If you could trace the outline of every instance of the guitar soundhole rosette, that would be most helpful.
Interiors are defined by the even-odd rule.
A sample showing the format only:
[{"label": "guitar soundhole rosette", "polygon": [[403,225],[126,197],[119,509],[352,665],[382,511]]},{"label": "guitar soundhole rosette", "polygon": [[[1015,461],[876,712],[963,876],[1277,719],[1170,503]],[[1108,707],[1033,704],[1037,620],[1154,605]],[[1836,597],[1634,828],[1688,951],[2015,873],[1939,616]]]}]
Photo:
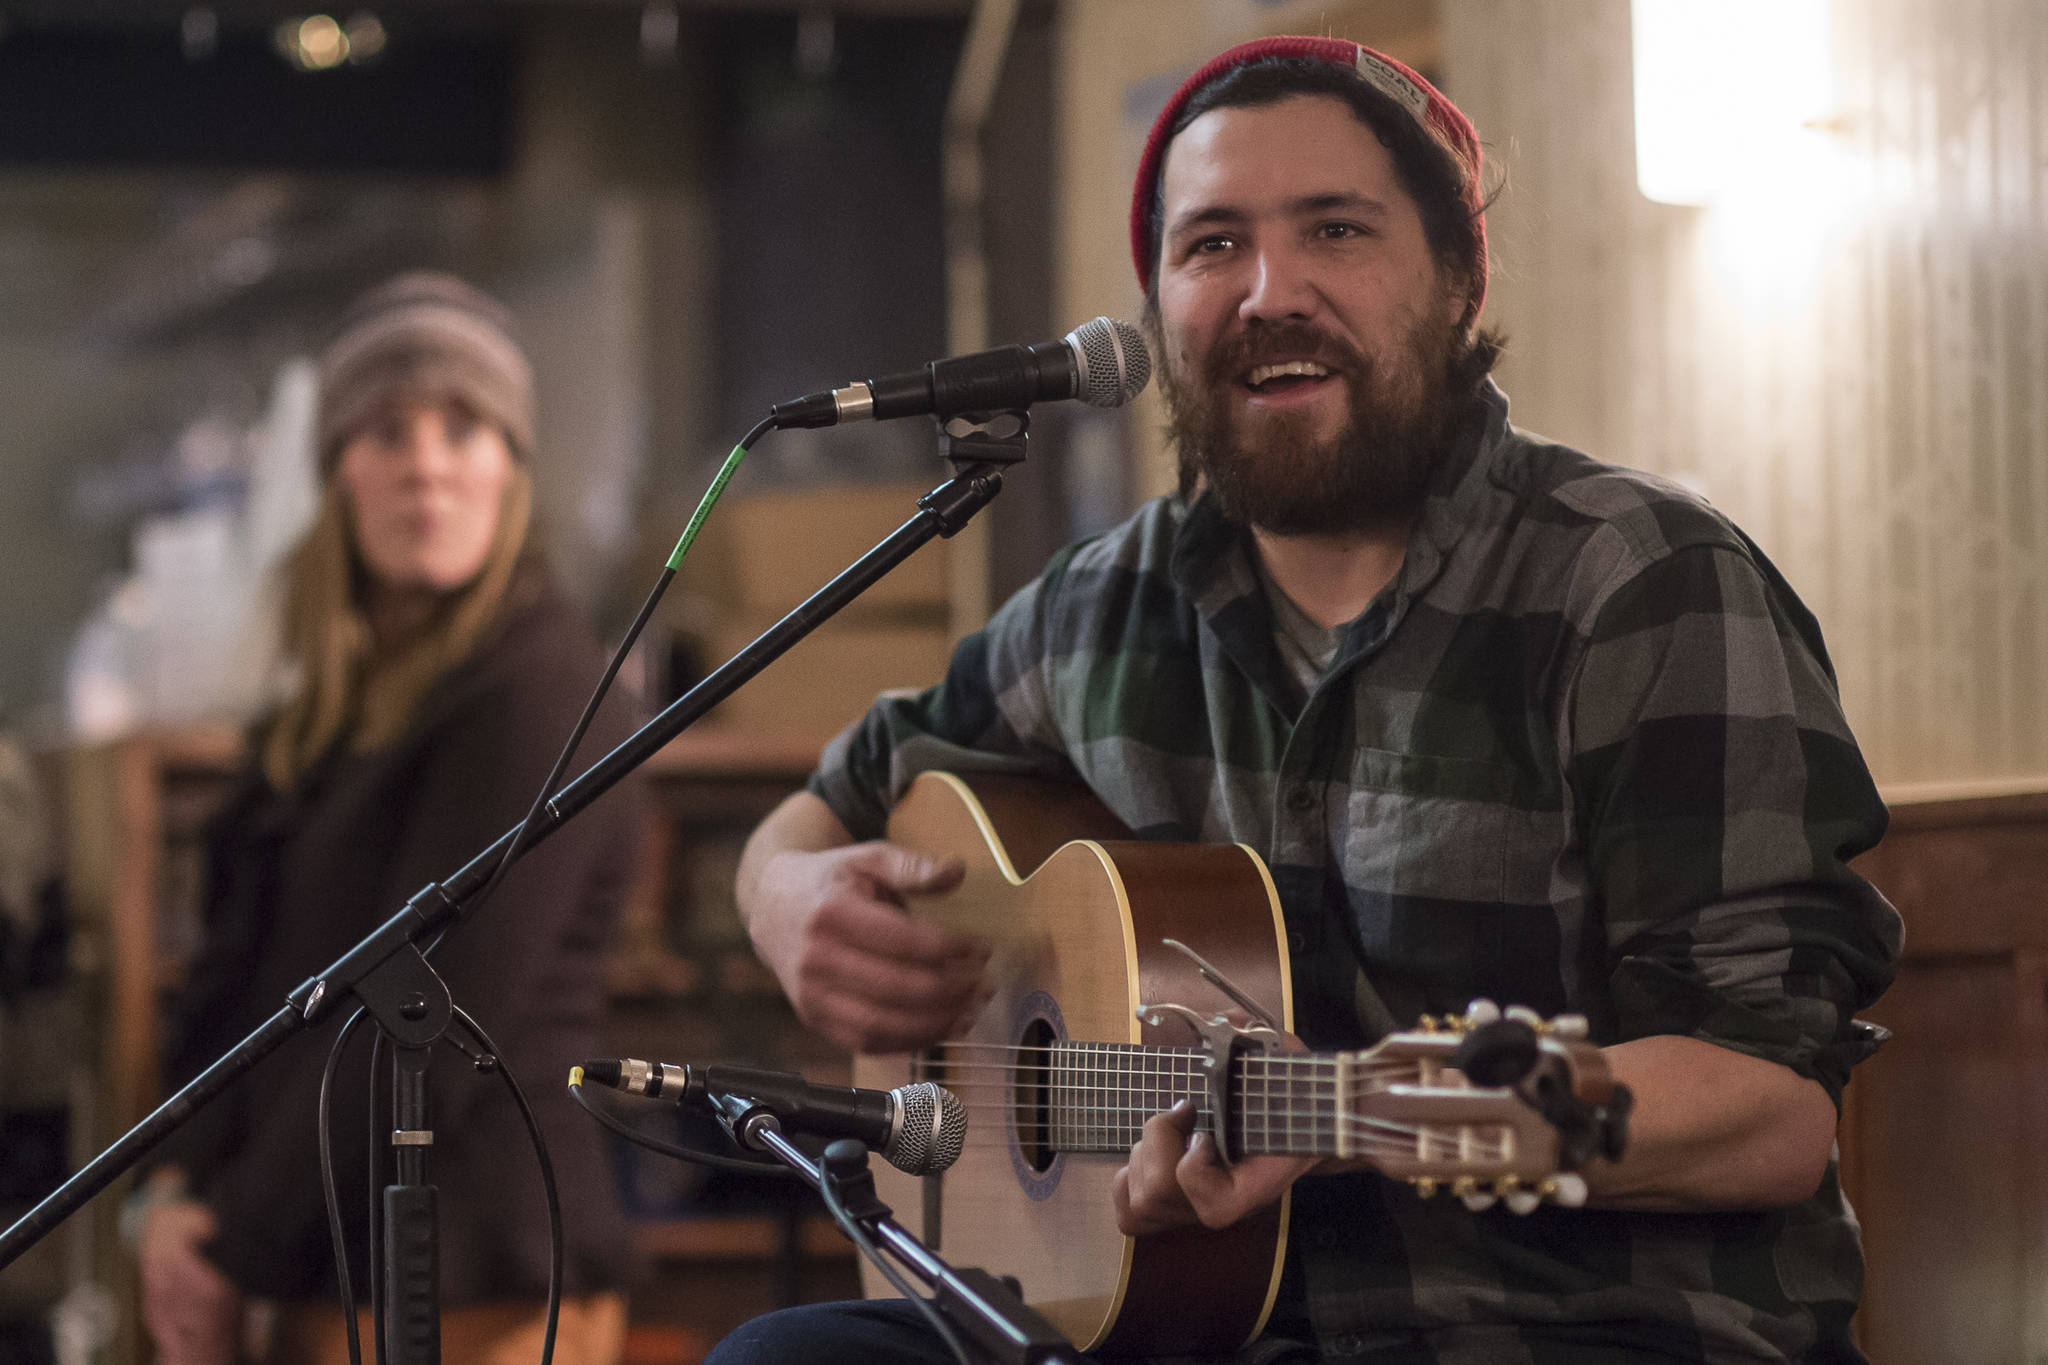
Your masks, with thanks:
[{"label": "guitar soundhole rosette", "polygon": [[1064,1019],[1057,1002],[1044,991],[1029,992],[1012,1009],[1009,1035],[1016,1047],[1009,1075],[1007,1129],[1012,1170],[1021,1190],[1033,1201],[1049,1199],[1058,1188],[1065,1166],[1064,1153],[1054,1141],[1054,1058],[1056,1049],[1069,1041]]}]

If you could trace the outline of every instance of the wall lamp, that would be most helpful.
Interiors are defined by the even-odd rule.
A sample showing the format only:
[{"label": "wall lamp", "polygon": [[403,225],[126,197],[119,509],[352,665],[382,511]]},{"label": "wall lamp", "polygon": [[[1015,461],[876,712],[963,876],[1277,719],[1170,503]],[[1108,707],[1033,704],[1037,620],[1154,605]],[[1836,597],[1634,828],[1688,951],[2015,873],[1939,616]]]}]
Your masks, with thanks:
[{"label": "wall lamp", "polygon": [[1836,115],[1829,0],[1631,0],[1637,181],[1646,198],[1670,204],[1705,205],[1750,186],[1784,182]]}]

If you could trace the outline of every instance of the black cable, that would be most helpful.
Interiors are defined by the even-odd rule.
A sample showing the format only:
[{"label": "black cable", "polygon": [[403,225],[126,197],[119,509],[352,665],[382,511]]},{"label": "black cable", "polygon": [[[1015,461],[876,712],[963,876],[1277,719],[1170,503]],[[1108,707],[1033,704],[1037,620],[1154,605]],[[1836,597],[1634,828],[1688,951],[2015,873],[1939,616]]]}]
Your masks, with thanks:
[{"label": "black cable", "polygon": [[819,1164],[819,1193],[827,1211],[841,1230],[901,1295],[917,1308],[960,1365],[974,1365],[963,1344],[932,1303],[914,1289],[862,1226],[845,1208],[839,1196],[836,1181],[821,1160]]},{"label": "black cable", "polygon": [[[461,912],[465,918],[475,913],[491,896],[522,852],[531,823],[552,796],[629,653],[673,579],[683,554],[744,453],[776,423],[772,417],[760,420],[737,445],[610,660],[564,746],[487,881]],[[559,1201],[551,1162],[537,1121],[516,1080],[480,1027],[458,1007],[454,1012],[483,1049],[495,1057],[527,1125],[540,1163],[550,1222],[550,1283],[542,1365],[551,1365],[559,1311],[563,1251]],[[320,1109],[322,1169],[347,1325],[350,1365],[361,1365],[360,1347],[328,1131],[330,1081],[341,1043],[361,1019],[360,1008],[340,1033],[322,1083]],[[377,1233],[380,1220],[375,1175],[377,1146],[375,1069],[381,1058],[381,1031],[373,1047],[370,1103],[371,1141],[371,1310],[381,1329],[373,1334],[378,1365],[386,1365],[382,1332]],[[660,1144],[655,1149],[707,1164],[747,1170],[787,1172],[779,1163],[738,1161]],[[629,1139],[647,1145],[654,1143],[592,1108],[572,1085],[578,1104]],[[447,936],[451,924],[421,951],[429,957]]]},{"label": "black cable", "polygon": [[318,1099],[318,1129],[319,1163],[336,1267],[339,1296],[344,1316],[350,1365],[361,1365],[360,1340],[331,1142],[331,1088],[345,1044],[368,1011],[359,1007],[338,1032],[323,1070]]},{"label": "black cable", "polygon": [[[480,908],[495,890],[525,847],[527,832],[535,818],[555,792],[580,743],[636,640],[675,576],[684,552],[741,458],[761,436],[776,425],[774,417],[761,419],[741,440],[698,509],[675,550],[614,653],[600,681],[583,710],[569,738],[522,820],[514,829],[508,846],[481,890],[469,900],[462,913],[465,918]],[[446,928],[424,951],[429,956],[447,934]]]},{"label": "black cable", "polygon": [[564,1242],[560,1204],[554,1171],[543,1134],[533,1111],[509,1065],[478,1023],[460,1007],[454,1007],[454,1017],[493,1061],[492,1069],[504,1079],[526,1125],[540,1170],[550,1232],[550,1256],[546,1316],[541,1365],[551,1365],[557,1332],[563,1276]]},{"label": "black cable", "polygon": [[[905,1298],[913,1302],[961,1365],[973,1365],[959,1340],[932,1305],[914,1290],[840,1203],[830,1180],[821,1174],[820,1193],[829,1214],[857,1247]],[[638,1132],[591,1102],[584,1094],[582,1082],[573,1074],[568,1090],[579,1105],[606,1127],[639,1146],[675,1158],[718,1168],[795,1178],[796,1172],[776,1159],[751,1160],[726,1157],[672,1144]]]},{"label": "black cable", "polygon": [[377,1365],[388,1365],[388,1345],[385,1332],[385,1305],[383,1285],[383,1187],[386,1183],[381,1157],[387,1152],[389,1145],[386,1126],[380,1119],[380,1096],[389,1093],[380,1083],[386,1036],[380,1026],[372,1037],[367,1108],[367,1148],[368,1258],[370,1270],[370,1295],[373,1349]]},{"label": "black cable", "polygon": [[601,1124],[634,1144],[666,1156],[719,1169],[779,1177],[794,1177],[795,1173],[782,1163],[771,1158],[753,1159],[734,1158],[673,1144],[640,1132],[592,1103],[584,1094],[582,1081],[572,1078],[568,1088],[571,1095],[581,1107]]}]

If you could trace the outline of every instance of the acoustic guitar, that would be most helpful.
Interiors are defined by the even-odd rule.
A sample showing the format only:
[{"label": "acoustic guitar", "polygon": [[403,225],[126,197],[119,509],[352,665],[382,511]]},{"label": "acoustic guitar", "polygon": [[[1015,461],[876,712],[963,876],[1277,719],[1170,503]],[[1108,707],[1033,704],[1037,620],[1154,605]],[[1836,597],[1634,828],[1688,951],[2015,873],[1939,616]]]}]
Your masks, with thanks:
[{"label": "acoustic guitar", "polygon": [[[1618,1155],[1627,1100],[1576,1020],[1547,1024],[1516,1010],[1526,1055],[1485,1060],[1502,1084],[1480,1084],[1457,1069],[1481,1032],[1499,1033],[1483,1004],[1470,1019],[1428,1020],[1365,1051],[1333,1054],[1279,1053],[1217,1037],[1225,1015],[1261,1014],[1283,1031],[1293,1026],[1283,918],[1269,871],[1249,847],[1138,841],[1085,790],[1035,780],[923,773],[893,810],[887,837],[914,850],[962,857],[967,876],[952,893],[914,899],[910,913],[990,940],[993,997],[964,1035],[917,1054],[855,1058],[855,1084],[877,1089],[931,1079],[959,1094],[970,1116],[963,1154],[945,1174],[917,1178],[877,1165],[877,1188],[901,1221],[950,1261],[1018,1276],[1025,1300],[1084,1350],[1176,1354],[1232,1350],[1256,1336],[1273,1306],[1287,1242],[1287,1201],[1222,1230],[1194,1228],[1132,1239],[1116,1230],[1111,1184],[1147,1118],[1189,1097],[1226,1152],[1345,1156],[1479,1207],[1498,1196],[1522,1212],[1544,1198],[1577,1203],[1586,1187],[1569,1169],[1598,1151]],[[894,1292],[876,1270],[863,1266],[865,1292],[878,1298]]]}]

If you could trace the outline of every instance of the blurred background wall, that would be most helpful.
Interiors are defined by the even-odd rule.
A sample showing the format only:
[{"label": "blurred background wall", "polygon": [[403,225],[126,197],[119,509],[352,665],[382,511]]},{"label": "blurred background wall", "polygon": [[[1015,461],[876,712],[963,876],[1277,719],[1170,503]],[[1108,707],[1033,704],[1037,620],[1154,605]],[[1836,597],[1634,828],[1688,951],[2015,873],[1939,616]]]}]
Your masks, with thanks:
[{"label": "blurred background wall", "polygon": [[[109,596],[146,550],[173,564],[205,555],[206,535],[138,537],[145,517],[235,502],[247,485],[251,433],[289,417],[280,366],[315,351],[333,311],[352,291],[402,265],[443,264],[502,292],[519,316],[542,374],[543,508],[570,587],[609,624],[626,612],[728,443],[774,398],[935,357],[951,347],[943,125],[972,4],[961,1],[421,4],[337,16],[380,24],[377,50],[329,70],[295,70],[283,51],[286,6],[25,2],[0,6],[0,205],[0,707],[52,719],[89,614],[141,607]],[[2044,443],[2043,10],[2025,0],[1881,0],[1832,6],[1826,174],[1690,208],[1647,201],[1635,181],[1630,7],[1626,0],[1033,0],[1003,23],[980,145],[985,298],[972,344],[1053,334],[1096,312],[1137,313],[1123,230],[1129,172],[1154,109],[1202,56],[1253,33],[1323,30],[1366,38],[1439,79],[1478,121],[1499,179],[1491,317],[1514,338],[1501,374],[1523,423],[1608,458],[1692,481],[1744,523],[1805,593],[1829,631],[1853,718],[1885,783],[2023,783],[2048,771],[2048,609]],[[1156,395],[1126,413],[1044,410],[1028,466],[955,577],[954,629],[968,627],[1061,541],[1108,523],[1168,481]],[[928,435],[900,424],[769,439],[738,489],[930,478]],[[714,526],[701,572],[730,582]],[[1790,41],[1763,6],[1754,45]]]}]

